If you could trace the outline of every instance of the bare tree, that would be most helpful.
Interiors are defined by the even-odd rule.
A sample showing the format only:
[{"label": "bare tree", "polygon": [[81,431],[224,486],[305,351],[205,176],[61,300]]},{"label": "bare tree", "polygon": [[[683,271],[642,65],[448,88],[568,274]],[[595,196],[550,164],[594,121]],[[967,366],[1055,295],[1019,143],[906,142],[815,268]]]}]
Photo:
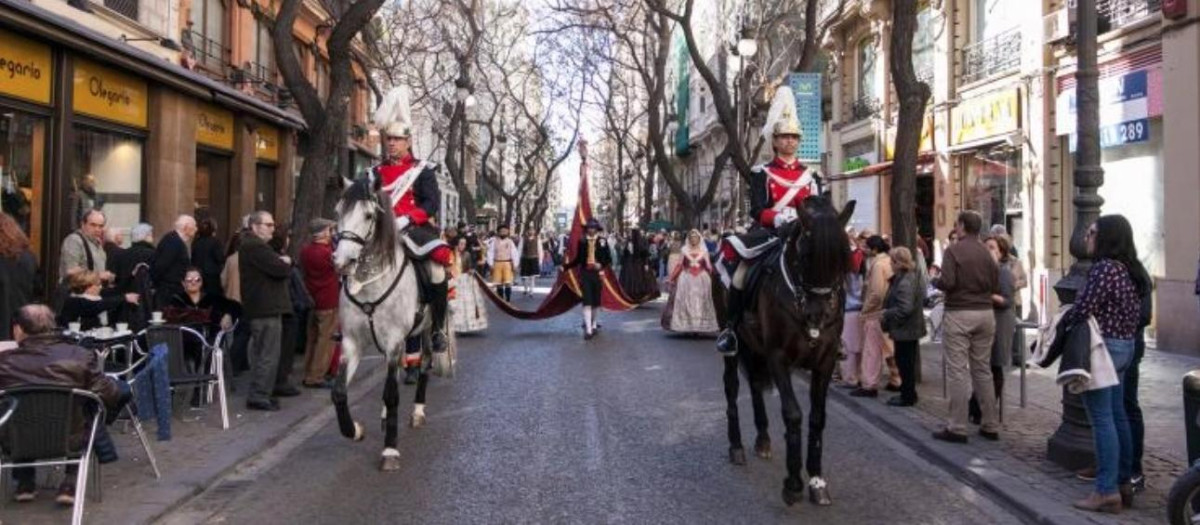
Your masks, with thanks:
[{"label": "bare tree", "polygon": [[[293,209],[292,224],[305,224],[320,214],[327,183],[331,174],[335,173],[336,159],[345,158],[347,130],[350,116],[350,102],[355,84],[352,66],[355,59],[354,41],[383,4],[384,0],[331,0],[326,3],[332,15],[333,25],[325,44],[329,56],[330,86],[326,98],[322,100],[317,90],[307,78],[295,52],[293,29],[302,0],[283,0],[273,20],[268,13],[256,10],[256,16],[270,27],[277,65],[286,87],[292,95],[307,125],[306,140],[301,141],[299,155],[305,159],[296,188],[296,199]],[[298,250],[299,243],[295,243],[292,251]]]},{"label": "bare tree", "polygon": [[915,216],[916,166],[923,121],[927,102],[931,95],[930,86],[916,77],[913,62],[913,41],[917,28],[918,0],[892,0],[893,14],[889,65],[899,104],[899,113],[890,194],[892,227],[894,243],[916,249],[917,229]]}]

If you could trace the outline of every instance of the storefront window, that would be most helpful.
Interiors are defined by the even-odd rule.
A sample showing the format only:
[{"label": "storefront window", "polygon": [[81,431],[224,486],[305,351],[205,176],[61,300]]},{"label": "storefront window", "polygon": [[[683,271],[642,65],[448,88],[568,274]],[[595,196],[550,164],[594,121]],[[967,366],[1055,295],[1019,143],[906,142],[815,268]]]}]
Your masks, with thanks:
[{"label": "storefront window", "polygon": [[30,239],[32,252],[40,258],[43,233],[42,214],[44,202],[43,194],[45,171],[46,131],[47,119],[0,108],[0,202],[3,212],[13,217]]},{"label": "storefront window", "polygon": [[965,161],[966,167],[964,205],[966,209],[979,212],[983,216],[985,228],[999,224],[1004,225],[1013,231],[1011,222],[1020,220],[1024,205],[1024,198],[1020,165],[1021,157],[1020,151],[1005,149],[988,152],[980,152],[966,157]]},{"label": "storefront window", "polygon": [[72,173],[67,185],[68,205],[71,222],[67,229],[75,229],[88,209],[100,209],[106,214],[108,229],[118,229],[128,234],[128,229],[141,221],[142,207],[143,140],[129,135],[85,128],[76,128],[75,155]]}]

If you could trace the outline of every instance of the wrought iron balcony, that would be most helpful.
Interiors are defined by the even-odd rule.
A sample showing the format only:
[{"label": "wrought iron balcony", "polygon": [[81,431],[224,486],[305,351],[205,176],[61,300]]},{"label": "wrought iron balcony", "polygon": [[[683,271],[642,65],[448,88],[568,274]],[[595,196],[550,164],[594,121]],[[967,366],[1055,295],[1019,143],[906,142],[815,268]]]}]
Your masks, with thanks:
[{"label": "wrought iron balcony", "polygon": [[225,57],[229,54],[229,49],[224,47],[220,42],[207,37],[201,33],[188,29],[184,29],[181,36],[183,47],[191,52],[196,61],[211,69],[221,71],[226,63]]},{"label": "wrought iron balcony", "polygon": [[1116,29],[1142,19],[1150,15],[1161,11],[1162,0],[1098,0],[1097,5],[1097,12],[1100,18],[1102,30],[1106,21],[1109,30]]},{"label": "wrought iron balcony", "polygon": [[869,118],[878,115],[881,109],[879,100],[873,96],[868,95],[864,95],[853,101],[851,107],[851,117],[850,122],[855,122]]},{"label": "wrought iron balcony", "polygon": [[1021,33],[1019,28],[1015,28],[991,38],[970,44],[961,51],[962,71],[962,83],[967,84],[994,76],[1015,69],[1019,67],[1021,58]]},{"label": "wrought iron balcony", "polygon": [[104,6],[130,19],[135,21],[139,20],[139,0],[104,0]]}]

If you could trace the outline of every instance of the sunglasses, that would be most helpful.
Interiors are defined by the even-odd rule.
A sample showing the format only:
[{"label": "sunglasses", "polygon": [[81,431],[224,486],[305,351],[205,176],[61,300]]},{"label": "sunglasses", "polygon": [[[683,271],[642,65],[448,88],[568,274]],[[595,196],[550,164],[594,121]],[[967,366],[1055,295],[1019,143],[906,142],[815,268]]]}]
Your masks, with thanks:
[{"label": "sunglasses", "polygon": [[186,283],[198,283],[202,282],[202,278],[188,278],[183,280]]}]

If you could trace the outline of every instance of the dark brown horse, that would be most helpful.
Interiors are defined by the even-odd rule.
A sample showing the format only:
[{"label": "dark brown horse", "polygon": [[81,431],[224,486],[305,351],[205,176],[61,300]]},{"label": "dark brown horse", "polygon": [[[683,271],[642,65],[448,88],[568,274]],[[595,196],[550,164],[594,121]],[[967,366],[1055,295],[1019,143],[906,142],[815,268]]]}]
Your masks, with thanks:
[{"label": "dark brown horse", "polygon": [[[843,228],[853,212],[854,200],[840,212],[824,197],[809,197],[798,211],[798,220],[784,231],[782,254],[776,259],[765,261],[755,295],[738,330],[741,349],[737,355],[725,358],[724,384],[726,393],[730,462],[745,464],[737,406],[739,365],[749,382],[757,432],[755,450],[759,457],[770,458],[771,450],[763,392],[773,387],[779,391],[785,428],[787,477],[784,481],[783,500],[789,506],[802,500],[805,485],[800,470],[806,466],[810,500],[819,505],[831,505],[827,484],[822,477],[822,455],[827,393],[838,358],[845,306],[844,279],[849,267],[849,248]],[[811,371],[808,461],[804,466],[802,448],[803,414],[793,389],[792,372],[796,369]]]}]

